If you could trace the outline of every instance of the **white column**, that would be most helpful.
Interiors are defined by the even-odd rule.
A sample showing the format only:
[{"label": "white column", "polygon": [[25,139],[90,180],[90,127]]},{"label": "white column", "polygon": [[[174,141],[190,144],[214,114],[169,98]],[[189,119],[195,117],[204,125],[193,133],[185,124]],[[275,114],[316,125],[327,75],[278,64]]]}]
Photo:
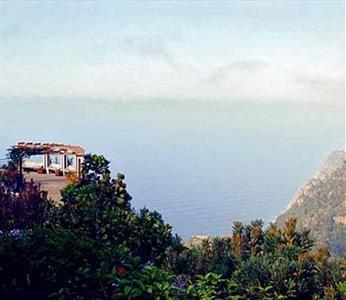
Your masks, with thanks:
[{"label": "white column", "polygon": [[44,154],[44,158],[45,162],[46,173],[49,174],[49,165],[50,159],[49,154]]},{"label": "white column", "polygon": [[63,153],[60,157],[61,161],[61,169],[63,173],[64,177],[65,175],[65,171],[66,165],[65,160],[65,156]]},{"label": "white column", "polygon": [[46,169],[47,167],[47,157],[46,159],[47,154],[43,154],[43,168]]}]

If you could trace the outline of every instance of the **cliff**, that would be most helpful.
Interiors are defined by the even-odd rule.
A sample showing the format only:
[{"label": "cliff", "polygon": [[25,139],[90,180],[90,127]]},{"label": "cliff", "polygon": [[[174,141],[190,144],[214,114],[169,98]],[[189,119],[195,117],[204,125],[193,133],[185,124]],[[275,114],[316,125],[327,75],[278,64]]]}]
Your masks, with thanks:
[{"label": "cliff", "polygon": [[313,236],[318,244],[323,244],[330,248],[333,254],[338,255],[344,254],[346,250],[346,171],[345,150],[337,150],[330,154],[323,166],[317,170],[313,177],[306,183],[302,186],[290,202],[289,206],[286,212],[279,216],[276,221],[279,226],[282,226],[287,218],[297,218],[298,228],[310,228]]}]

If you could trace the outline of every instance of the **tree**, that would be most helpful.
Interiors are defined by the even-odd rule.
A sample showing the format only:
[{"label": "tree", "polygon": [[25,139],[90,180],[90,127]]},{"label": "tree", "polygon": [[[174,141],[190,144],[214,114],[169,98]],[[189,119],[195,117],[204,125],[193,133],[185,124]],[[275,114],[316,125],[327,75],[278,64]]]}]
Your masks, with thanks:
[{"label": "tree", "polygon": [[[20,225],[21,230],[19,235],[4,234],[0,235],[0,293],[7,299],[16,299],[25,296],[34,299],[44,299],[51,297],[71,299],[99,298],[110,299],[120,292],[122,280],[133,278],[134,274],[146,274],[147,265],[161,266],[166,256],[166,252],[173,240],[170,226],[164,222],[159,213],[143,209],[139,213],[135,212],[130,203],[131,197],[126,189],[125,176],[119,173],[113,180],[110,175],[109,163],[103,156],[87,155],[83,165],[83,176],[79,182],[68,185],[62,192],[63,205],[50,210],[43,209],[39,214],[30,203],[37,203],[25,197],[25,191],[20,192],[19,197],[25,205],[19,208],[20,213],[29,217],[23,219],[17,214],[3,214],[6,223]],[[11,208],[15,202],[11,200],[2,203],[2,208]],[[35,197],[43,203],[47,200],[38,193]],[[5,222],[0,229],[5,230]],[[154,275],[150,280],[156,280]]]}]

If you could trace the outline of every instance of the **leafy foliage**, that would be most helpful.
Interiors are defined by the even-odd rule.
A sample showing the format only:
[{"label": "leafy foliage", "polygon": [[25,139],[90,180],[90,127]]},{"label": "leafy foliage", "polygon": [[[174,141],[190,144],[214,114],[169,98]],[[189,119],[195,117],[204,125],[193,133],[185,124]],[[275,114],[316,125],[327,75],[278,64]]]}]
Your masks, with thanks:
[{"label": "leafy foliage", "polygon": [[340,261],[332,257],[327,249],[322,248],[317,251],[312,251],[313,243],[308,231],[301,232],[297,230],[295,220],[291,219],[286,222],[285,228],[281,229],[272,224],[264,231],[262,221],[256,220],[247,226],[239,222],[235,222],[232,235],[224,238],[206,238],[192,247],[183,249],[179,254],[172,255],[165,267],[180,276],[182,271],[181,265],[185,264],[187,268],[185,275],[184,282],[189,284],[187,291],[189,297],[195,299],[342,299],[342,283],[346,275],[345,270]]},{"label": "leafy foliage", "polygon": [[7,168],[0,171],[0,229],[2,233],[14,232],[25,229],[31,228],[35,225],[40,224],[46,220],[45,215],[49,214],[53,207],[52,202],[47,199],[47,193],[40,190],[40,187],[32,182],[28,183],[25,182],[23,176],[15,169],[10,166]]},{"label": "leafy foliage", "polygon": [[112,179],[108,161],[100,155],[87,155],[84,160],[82,178],[69,184],[62,192],[62,206],[55,207],[33,182],[16,192],[12,189],[17,179],[11,172],[0,173],[0,293],[4,299],[198,299],[343,299],[345,295],[346,261],[333,258],[327,249],[312,250],[314,244],[308,231],[297,231],[297,222],[291,218],[283,229],[273,225],[263,229],[263,221],[256,220],[247,225],[235,221],[231,236],[204,239],[201,243],[185,246],[178,236],[172,236],[170,225],[166,224],[159,213],[144,208],[137,212],[131,207],[131,197],[124,182],[125,176],[119,173]]},{"label": "leafy foliage", "polygon": [[14,164],[11,164],[2,170],[0,170],[0,186],[3,190],[3,192],[17,192],[21,191],[24,187],[24,178],[22,174],[12,165]]}]

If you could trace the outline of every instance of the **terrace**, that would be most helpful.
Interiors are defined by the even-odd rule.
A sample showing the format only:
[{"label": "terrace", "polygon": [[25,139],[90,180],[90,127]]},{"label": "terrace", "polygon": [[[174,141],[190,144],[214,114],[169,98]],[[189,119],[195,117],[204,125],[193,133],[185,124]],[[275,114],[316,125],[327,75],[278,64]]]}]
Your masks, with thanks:
[{"label": "terrace", "polygon": [[[83,148],[79,146],[63,144],[51,143],[18,142],[17,144],[12,146],[11,151],[12,153],[16,151],[21,153],[19,165],[21,170],[28,171],[35,171],[38,173],[46,174],[53,173],[58,176],[64,176],[72,173],[80,177],[81,173],[81,168],[85,152]],[[41,161],[31,159],[39,156]]]}]

